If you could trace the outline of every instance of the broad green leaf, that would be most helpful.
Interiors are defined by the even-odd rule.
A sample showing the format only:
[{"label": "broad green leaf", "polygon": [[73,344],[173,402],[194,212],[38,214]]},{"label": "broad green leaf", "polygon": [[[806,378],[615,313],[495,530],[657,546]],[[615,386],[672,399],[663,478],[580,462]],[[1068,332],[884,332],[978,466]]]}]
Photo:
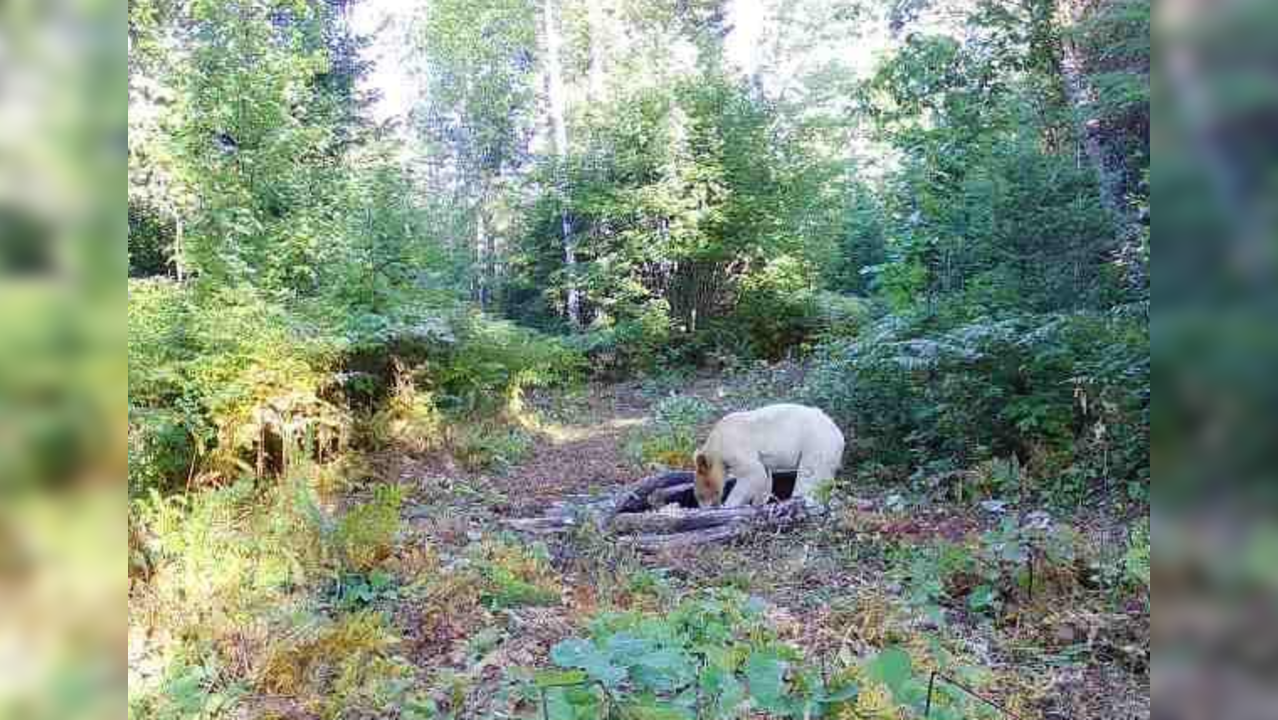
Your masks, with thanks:
[{"label": "broad green leaf", "polygon": [[689,658],[680,651],[672,649],[661,649],[646,654],[636,659],[631,669],[634,680],[641,685],[659,691],[671,691],[687,685],[693,681],[695,674],[695,669]]},{"label": "broad green leaf", "polygon": [[551,648],[550,657],[553,662],[561,667],[581,667],[585,659],[592,653],[597,652],[589,641],[577,638],[570,638],[561,641]]},{"label": "broad green leaf", "polygon": [[622,716],[636,720],[694,720],[694,714],[688,710],[650,696],[642,698],[635,702],[626,704],[622,709]]},{"label": "broad green leaf", "polygon": [[832,691],[828,690],[821,699],[823,703],[836,703],[848,701],[857,697],[859,693],[858,685],[850,684],[840,688],[836,689]]},{"label": "broad green leaf", "polygon": [[736,710],[746,699],[746,689],[735,674],[729,673],[722,680],[716,703],[717,708],[721,717],[730,717],[734,715]]},{"label": "broad green leaf", "polygon": [[866,672],[868,676],[885,684],[895,695],[900,693],[906,683],[912,676],[912,662],[908,654],[898,648],[888,648],[879,653],[866,667]]},{"label": "broad green leaf", "polygon": [[559,687],[581,684],[589,680],[589,676],[583,670],[540,670],[535,673],[533,679],[535,685],[540,688]]},{"label": "broad green leaf", "polygon": [[570,638],[555,645],[551,651],[551,658],[557,665],[567,668],[579,668],[586,671],[592,678],[598,680],[611,687],[617,685],[627,677],[626,669],[615,665],[590,642],[576,638]]},{"label": "broad green leaf", "polygon": [[643,638],[639,638],[623,633],[619,633],[608,638],[604,644],[604,651],[613,662],[623,665],[632,665],[642,656],[652,651],[654,646],[653,642]]},{"label": "broad green leaf", "polygon": [[784,665],[772,651],[761,651],[752,654],[746,662],[745,673],[750,695],[764,710],[777,711],[785,708],[785,690],[783,681]]}]

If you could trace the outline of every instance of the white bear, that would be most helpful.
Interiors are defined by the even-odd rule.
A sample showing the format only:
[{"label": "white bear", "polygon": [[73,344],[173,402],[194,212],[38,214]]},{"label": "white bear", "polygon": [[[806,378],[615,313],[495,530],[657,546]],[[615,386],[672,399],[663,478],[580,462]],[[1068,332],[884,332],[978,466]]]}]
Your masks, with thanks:
[{"label": "white bear", "polygon": [[706,441],[695,453],[695,493],[698,504],[703,507],[720,505],[726,476],[736,477],[736,483],[723,505],[729,507],[766,504],[772,494],[771,473],[777,471],[798,471],[793,497],[812,500],[818,488],[833,478],[841,465],[845,442],[843,434],[833,421],[820,409],[794,404],[776,404],[750,411],[731,413],[720,420],[711,431]]}]

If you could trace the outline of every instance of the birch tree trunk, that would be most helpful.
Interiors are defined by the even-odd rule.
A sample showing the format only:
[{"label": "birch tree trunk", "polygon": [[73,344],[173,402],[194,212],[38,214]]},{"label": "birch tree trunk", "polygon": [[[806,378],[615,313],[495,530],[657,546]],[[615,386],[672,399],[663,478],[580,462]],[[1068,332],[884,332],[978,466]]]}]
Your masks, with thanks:
[{"label": "birch tree trunk", "polygon": [[481,309],[487,310],[488,292],[486,272],[487,266],[486,249],[487,251],[486,232],[483,209],[481,200],[475,212],[475,248],[476,256],[475,267],[476,299]]},{"label": "birch tree trunk", "polygon": [[[559,161],[557,172],[558,193],[562,204],[564,199],[563,176],[564,169],[563,164],[567,157],[569,149],[565,116],[565,103],[561,59],[561,34],[555,17],[556,5],[555,0],[544,0],[544,18],[547,58],[549,112],[555,153]],[[565,206],[561,211],[561,226],[564,261],[568,279],[566,310],[570,321],[574,327],[579,327],[581,323],[579,291],[576,282],[577,273],[575,249],[567,210]]]},{"label": "birch tree trunk", "polygon": [[608,38],[610,30],[604,11],[602,0],[592,0],[588,3],[589,57],[588,97],[591,107],[598,107],[605,100],[606,74],[605,66],[609,42]]}]

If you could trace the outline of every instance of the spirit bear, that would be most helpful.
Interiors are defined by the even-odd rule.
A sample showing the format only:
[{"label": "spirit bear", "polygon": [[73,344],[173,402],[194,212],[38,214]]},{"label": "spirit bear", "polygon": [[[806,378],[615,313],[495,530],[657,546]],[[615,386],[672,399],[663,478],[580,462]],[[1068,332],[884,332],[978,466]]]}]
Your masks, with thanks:
[{"label": "spirit bear", "polygon": [[841,465],[845,442],[843,434],[831,419],[819,409],[795,404],[776,404],[745,412],[731,413],[720,420],[711,431],[706,441],[695,453],[695,497],[701,507],[720,505],[726,477],[733,476],[737,481],[723,504],[728,507],[766,504],[772,495],[772,471],[798,471],[793,497],[812,500],[818,488],[832,479]]}]

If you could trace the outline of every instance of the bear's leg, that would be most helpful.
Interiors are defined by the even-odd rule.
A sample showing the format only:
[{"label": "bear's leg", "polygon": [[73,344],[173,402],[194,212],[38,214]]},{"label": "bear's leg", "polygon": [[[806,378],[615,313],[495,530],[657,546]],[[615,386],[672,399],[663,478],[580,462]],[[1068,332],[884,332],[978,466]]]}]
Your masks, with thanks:
[{"label": "bear's leg", "polygon": [[738,507],[746,505],[761,505],[767,502],[771,494],[771,476],[764,465],[756,459],[752,461],[732,464],[737,481],[724,504],[725,507]]},{"label": "bear's leg", "polygon": [[798,469],[793,497],[815,499],[817,492],[826,484],[833,480],[837,465],[819,458],[809,461],[803,460]]}]

